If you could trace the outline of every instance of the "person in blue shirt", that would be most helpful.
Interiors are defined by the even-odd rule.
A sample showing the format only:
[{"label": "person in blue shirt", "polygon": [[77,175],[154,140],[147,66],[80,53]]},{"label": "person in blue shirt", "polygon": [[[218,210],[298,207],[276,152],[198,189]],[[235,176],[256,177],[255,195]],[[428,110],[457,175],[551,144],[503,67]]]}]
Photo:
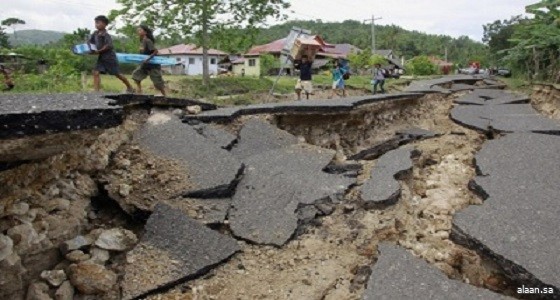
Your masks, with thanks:
[{"label": "person in blue shirt", "polygon": [[338,95],[338,90],[342,90],[342,97],[346,97],[345,88],[345,83],[344,76],[348,71],[348,69],[341,64],[339,60],[335,60],[334,64],[334,68],[331,71],[333,83],[332,84],[332,93],[330,97],[331,98],[332,98],[336,95]]}]

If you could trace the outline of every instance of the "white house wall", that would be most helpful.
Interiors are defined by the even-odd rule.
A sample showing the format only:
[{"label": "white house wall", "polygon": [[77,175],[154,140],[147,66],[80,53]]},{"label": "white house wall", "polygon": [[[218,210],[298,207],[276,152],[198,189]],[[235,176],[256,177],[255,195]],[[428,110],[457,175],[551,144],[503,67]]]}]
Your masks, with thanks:
[{"label": "white house wall", "polygon": [[[193,76],[198,75],[202,75],[203,73],[202,55],[165,55],[168,57],[173,58],[184,63],[185,67],[184,70],[184,74]],[[215,64],[209,63],[209,67],[209,71],[211,75],[218,74],[218,63],[221,57],[213,55],[209,55],[209,62],[214,58]],[[190,59],[194,59],[194,63],[190,65]]]}]

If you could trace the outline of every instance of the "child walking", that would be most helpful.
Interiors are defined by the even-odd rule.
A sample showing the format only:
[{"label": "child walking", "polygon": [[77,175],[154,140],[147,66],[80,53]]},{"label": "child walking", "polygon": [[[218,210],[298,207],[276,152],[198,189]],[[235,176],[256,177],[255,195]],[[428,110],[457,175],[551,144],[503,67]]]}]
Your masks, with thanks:
[{"label": "child walking", "polygon": [[331,70],[333,83],[332,84],[332,93],[330,97],[328,98],[332,98],[336,95],[334,94],[338,95],[338,90],[342,90],[342,97],[346,96],[345,88],[344,73],[345,75],[348,71],[340,62],[337,58],[334,63],[334,68]]},{"label": "child walking", "polygon": [[100,73],[106,73],[115,76],[125,84],[127,89],[127,93],[133,93],[134,91],[130,83],[125,76],[120,73],[116,54],[113,48],[113,43],[111,37],[106,30],[109,21],[107,17],[101,15],[94,18],[96,30],[91,36],[88,43],[95,45],[97,50],[93,51],[93,54],[98,55],[98,59],[93,74],[95,91],[100,91]]},{"label": "child walking", "polygon": [[142,88],[141,83],[145,78],[149,76],[155,88],[160,91],[163,96],[166,96],[164,80],[163,79],[161,69],[161,65],[155,64],[149,64],[150,59],[157,55],[158,51],[154,44],[155,44],[155,39],[152,30],[146,26],[140,25],[137,29],[137,33],[140,39],[141,43],[140,53],[146,55],[150,56],[133,72],[132,77],[136,84],[138,93],[142,93]]}]

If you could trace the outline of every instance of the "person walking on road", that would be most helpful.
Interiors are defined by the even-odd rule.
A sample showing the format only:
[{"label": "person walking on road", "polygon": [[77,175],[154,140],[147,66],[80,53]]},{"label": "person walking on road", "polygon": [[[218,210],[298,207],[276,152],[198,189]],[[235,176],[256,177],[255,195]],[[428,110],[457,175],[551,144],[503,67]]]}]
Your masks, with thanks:
[{"label": "person walking on road", "polygon": [[112,39],[106,29],[109,23],[108,17],[101,15],[94,18],[96,30],[91,36],[88,42],[91,44],[95,45],[97,50],[93,51],[92,54],[99,56],[93,72],[94,86],[95,91],[100,91],[100,73],[106,73],[115,76],[126,85],[127,93],[133,93],[134,90],[127,78],[120,73],[117,57],[113,45]]},{"label": "person walking on road", "polygon": [[140,53],[149,56],[139,67],[134,70],[132,77],[137,86],[137,93],[142,94],[142,89],[141,82],[147,77],[149,76],[156,89],[165,97],[166,95],[165,88],[165,84],[162,76],[161,65],[155,64],[149,64],[150,59],[157,55],[158,51],[154,44],[155,40],[152,30],[146,26],[140,25],[137,30],[138,35],[142,44],[140,49]]},{"label": "person walking on road", "polygon": [[313,62],[309,59],[307,55],[303,55],[301,62],[295,64],[295,68],[300,70],[300,77],[297,82],[295,88],[298,100],[301,100],[301,94],[303,90],[306,95],[306,99],[309,100],[309,96],[313,94],[312,75],[312,68]]},{"label": "person walking on road", "polygon": [[345,84],[344,75],[349,71],[344,67],[342,66],[339,60],[335,60],[334,64],[334,68],[331,71],[333,81],[332,86],[332,93],[330,97],[328,98],[332,98],[336,95],[334,94],[339,95],[338,90],[342,90],[342,97],[346,97],[345,88]]},{"label": "person walking on road", "polygon": [[377,88],[379,85],[380,89],[380,93],[384,94],[385,92],[384,86],[386,73],[384,69],[382,69],[380,64],[375,64],[375,66],[373,70],[373,78],[372,82],[373,86],[373,90],[372,91],[374,95],[377,94]]}]

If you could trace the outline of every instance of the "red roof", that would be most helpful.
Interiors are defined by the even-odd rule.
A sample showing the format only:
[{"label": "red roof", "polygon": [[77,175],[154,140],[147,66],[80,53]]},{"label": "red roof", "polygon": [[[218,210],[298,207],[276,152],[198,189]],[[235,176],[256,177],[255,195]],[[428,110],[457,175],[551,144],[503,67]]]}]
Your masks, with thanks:
[{"label": "red roof", "polygon": [[250,49],[245,55],[259,55],[262,53],[281,53],[282,50],[284,46],[286,39],[287,38],[283,38],[272,42],[267,44],[255,46]]},{"label": "red roof", "polygon": [[[326,43],[320,36],[313,36],[309,39],[302,39],[302,42],[309,44],[316,44],[322,46],[321,50],[316,55],[333,58],[346,58],[351,51],[349,48],[354,46],[343,44],[345,45],[330,44]],[[260,55],[261,53],[265,53],[280,54],[283,48],[286,38],[284,38],[272,42],[267,44],[255,46],[248,51],[244,56],[253,56]]]},{"label": "red roof", "polygon": [[[180,44],[178,45],[172,46],[168,48],[158,50],[158,54],[163,56],[168,55],[202,55],[202,48],[197,46],[193,44]],[[208,49],[208,54],[211,55],[224,56],[228,54],[220,50],[212,49]]]}]

